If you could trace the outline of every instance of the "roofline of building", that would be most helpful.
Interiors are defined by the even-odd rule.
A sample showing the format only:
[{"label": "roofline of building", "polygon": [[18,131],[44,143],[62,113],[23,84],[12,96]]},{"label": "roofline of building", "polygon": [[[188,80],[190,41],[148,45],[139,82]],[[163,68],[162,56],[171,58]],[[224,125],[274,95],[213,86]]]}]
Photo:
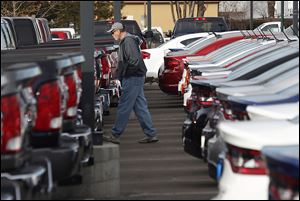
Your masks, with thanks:
[{"label": "roofline of building", "polygon": [[[124,1],[125,6],[127,4],[143,4],[148,2],[146,1]],[[170,4],[170,1],[151,1],[152,4]],[[220,1],[205,1],[204,0],[205,4],[220,3]],[[182,2],[181,0],[180,2]]]}]

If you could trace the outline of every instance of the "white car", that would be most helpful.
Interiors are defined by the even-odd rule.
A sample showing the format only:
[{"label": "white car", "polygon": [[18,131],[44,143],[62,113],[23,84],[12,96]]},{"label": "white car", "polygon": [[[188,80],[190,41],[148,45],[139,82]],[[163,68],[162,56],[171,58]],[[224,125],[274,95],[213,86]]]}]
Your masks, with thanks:
[{"label": "white car", "polygon": [[148,71],[146,76],[150,78],[152,77],[154,78],[158,78],[159,69],[164,65],[164,57],[169,51],[170,53],[170,49],[182,49],[188,45],[189,44],[193,42],[209,35],[208,33],[201,33],[197,34],[191,34],[178,37],[167,42],[156,48],[143,50],[141,51],[149,55],[144,59],[144,61]]},{"label": "white car", "polygon": [[219,183],[219,194],[213,199],[220,200],[268,200],[268,192],[269,178],[267,174],[266,166],[261,155],[261,150],[266,146],[274,146],[299,145],[299,117],[293,121],[264,121],[242,122],[233,123],[231,122],[222,122],[219,126],[220,133],[227,146],[228,150],[226,158],[224,159],[223,174]]},{"label": "white car", "polygon": [[295,118],[300,115],[299,114],[299,102],[295,103],[278,104],[274,105],[250,106],[247,107],[247,111],[249,116],[252,121],[258,121],[271,119],[278,120],[290,120]]}]

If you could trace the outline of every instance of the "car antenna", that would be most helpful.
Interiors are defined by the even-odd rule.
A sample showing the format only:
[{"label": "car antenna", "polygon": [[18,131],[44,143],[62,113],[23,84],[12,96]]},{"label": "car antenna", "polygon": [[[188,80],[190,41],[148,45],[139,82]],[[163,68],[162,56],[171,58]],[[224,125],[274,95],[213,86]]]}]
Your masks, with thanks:
[{"label": "car antenna", "polygon": [[271,30],[270,28],[269,30],[270,32],[276,41],[277,42],[281,42],[285,40],[282,39],[278,39],[275,35]]},{"label": "car antenna", "polygon": [[[299,36],[293,27],[291,25],[290,29],[291,28],[295,36],[299,39]],[[299,30],[298,31],[299,33]]]},{"label": "car antenna", "polygon": [[290,39],[284,31],[281,32],[285,35],[286,39],[287,37],[288,42],[293,42],[298,40],[295,39]]}]

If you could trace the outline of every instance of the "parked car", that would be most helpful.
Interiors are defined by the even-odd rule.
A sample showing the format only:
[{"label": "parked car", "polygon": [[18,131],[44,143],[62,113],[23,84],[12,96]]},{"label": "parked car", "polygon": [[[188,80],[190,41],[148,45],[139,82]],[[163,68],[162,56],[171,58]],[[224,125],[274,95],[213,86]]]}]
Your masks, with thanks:
[{"label": "parked car", "polygon": [[184,69],[184,64],[183,60],[187,57],[196,56],[204,56],[212,52],[217,50],[222,47],[237,41],[245,38],[242,35],[226,38],[214,38],[215,41],[211,43],[207,43],[204,39],[203,42],[198,44],[197,46],[187,51],[183,51],[174,53],[170,53],[170,54],[164,57],[164,69],[160,70],[159,81],[159,85],[161,90],[166,93],[171,94],[178,94],[178,84],[181,80]]},{"label": "parked car", "polygon": [[275,40],[268,41],[252,40],[246,39],[244,40],[238,41],[217,50],[206,56],[198,57],[187,57],[183,74],[181,80],[178,85],[178,92],[184,95],[184,102],[183,104],[186,108],[187,104],[187,100],[191,94],[191,86],[189,83],[190,78],[192,78],[197,75],[201,75],[204,76],[208,75],[213,76],[226,76],[236,68],[231,66],[238,62],[243,60],[250,56],[258,53],[275,45]]},{"label": "parked car", "polygon": [[53,186],[51,164],[46,158],[41,158],[33,154],[28,146],[29,139],[30,126],[35,124],[36,120],[35,99],[32,93],[31,83],[41,75],[41,71],[35,63],[12,65],[6,65],[1,62],[1,198],[10,199],[42,199],[44,194],[51,193]]},{"label": "parked car", "polygon": [[[191,98],[192,104],[192,112],[184,124],[183,129],[183,138],[185,151],[197,157],[202,157],[209,162],[209,167],[210,173],[215,173],[214,166],[216,169],[219,154],[224,147],[220,141],[216,132],[216,127],[219,121],[224,119],[231,120],[245,120],[249,118],[245,112],[245,108],[241,110],[239,106],[234,107],[228,107],[230,105],[224,96],[216,93],[215,89],[221,87],[222,85],[234,80],[238,81],[237,86],[244,80],[251,86],[251,82],[246,81],[263,74],[266,79],[270,79],[265,76],[274,76],[274,71],[271,69],[277,67],[283,70],[280,71],[276,70],[278,76],[288,69],[297,68],[297,62],[299,66],[297,48],[287,47],[284,49],[279,45],[276,49],[272,48],[259,53],[258,55],[253,55],[246,59],[248,63],[244,61],[239,63],[240,69],[231,73],[227,78],[221,78],[209,80],[209,77],[200,81],[191,81],[193,88],[193,94]],[[222,108],[218,106],[223,105]],[[219,116],[215,114],[222,114]],[[296,43],[293,44],[297,47]],[[280,51],[280,57],[278,57]],[[274,57],[271,57],[272,53]],[[254,66],[253,63],[257,63]],[[211,174],[213,178],[215,176]]]},{"label": "parked car", "polygon": [[224,32],[229,30],[227,25],[225,19],[221,17],[197,17],[195,18],[184,18],[177,20],[173,31],[169,37],[172,39],[182,35],[190,34],[194,33],[211,32]]},{"label": "parked car", "polygon": [[199,34],[191,34],[178,37],[163,44],[156,48],[150,49],[145,49],[142,51],[144,60],[146,66],[148,71],[146,76],[150,78],[152,77],[154,78],[158,78],[159,70],[163,65],[164,64],[164,60],[163,58],[166,54],[172,50],[177,49],[181,50],[193,42],[209,35],[206,33],[201,33]]},{"label": "parked car", "polygon": [[228,150],[224,162],[223,174],[219,184],[219,195],[214,199],[255,199],[264,200],[268,199],[268,193],[269,179],[267,175],[267,171],[266,166],[263,160],[261,150],[266,146],[280,146],[299,145],[299,121],[296,120],[295,122],[281,121],[244,122],[230,123],[221,123],[219,127],[220,129],[221,135],[225,143]]},{"label": "parked car", "polygon": [[262,153],[267,164],[268,174],[270,178],[269,191],[269,200],[299,200],[299,144],[292,146],[279,146],[263,147]]},{"label": "parked car", "polygon": [[276,22],[267,22],[262,24],[258,26],[255,30],[259,30],[264,32],[268,32],[270,30],[273,32],[281,32],[281,22],[277,21],[278,22],[274,21]]}]

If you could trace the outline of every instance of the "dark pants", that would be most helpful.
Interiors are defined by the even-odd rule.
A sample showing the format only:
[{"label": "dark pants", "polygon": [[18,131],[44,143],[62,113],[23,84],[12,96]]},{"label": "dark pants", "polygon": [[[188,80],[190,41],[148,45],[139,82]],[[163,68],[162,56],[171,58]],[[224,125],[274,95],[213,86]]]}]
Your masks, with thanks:
[{"label": "dark pants", "polygon": [[150,113],[148,109],[147,101],[144,94],[144,85],[145,77],[130,77],[128,78],[124,78],[122,82],[122,94],[118,106],[116,120],[112,130],[112,134],[118,137],[123,133],[128,123],[131,112],[134,111],[137,117],[145,135],[149,137],[152,137],[156,136],[156,131],[153,127],[153,125]]}]

